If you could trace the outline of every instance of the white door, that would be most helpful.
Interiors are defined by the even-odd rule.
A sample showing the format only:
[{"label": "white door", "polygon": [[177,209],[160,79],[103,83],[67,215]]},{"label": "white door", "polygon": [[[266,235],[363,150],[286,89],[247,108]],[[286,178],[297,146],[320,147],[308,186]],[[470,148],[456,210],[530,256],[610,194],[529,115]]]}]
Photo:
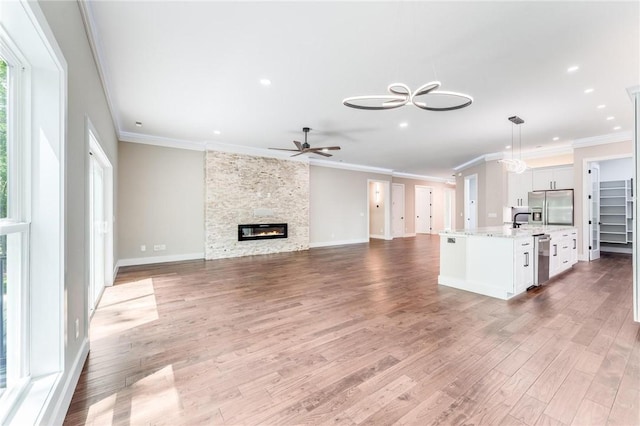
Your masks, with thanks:
[{"label": "white door", "polygon": [[600,171],[598,163],[592,162],[594,163],[589,163],[589,183],[590,187],[589,202],[589,260],[595,260],[600,258],[600,190]]},{"label": "white door", "polygon": [[420,233],[427,234],[431,233],[432,201],[432,192],[431,188],[422,186],[415,186],[415,227],[416,233]]},{"label": "white door", "polygon": [[90,160],[90,263],[89,309],[91,313],[95,309],[97,301],[103,291],[105,284],[105,232],[104,183],[104,169],[94,155],[90,155]]},{"label": "white door", "polygon": [[405,199],[404,195],[405,188],[404,184],[392,184],[392,235],[394,238],[399,237],[403,237],[405,232],[405,222],[404,218],[405,212]]},{"label": "white door", "polygon": [[452,230],[455,222],[455,191],[452,189],[444,189],[444,230]]},{"label": "white door", "polygon": [[465,188],[464,186],[464,198],[465,206],[464,210],[465,218],[465,229],[473,229],[477,228],[477,195],[478,191],[477,184],[477,174],[464,177]]}]

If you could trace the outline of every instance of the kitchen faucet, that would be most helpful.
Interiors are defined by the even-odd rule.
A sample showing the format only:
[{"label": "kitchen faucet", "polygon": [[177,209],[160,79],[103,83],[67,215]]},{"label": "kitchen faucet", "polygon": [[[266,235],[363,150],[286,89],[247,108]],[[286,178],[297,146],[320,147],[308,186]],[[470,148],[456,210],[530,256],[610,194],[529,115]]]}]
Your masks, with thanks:
[{"label": "kitchen faucet", "polygon": [[513,220],[512,228],[515,229],[520,228],[521,224],[519,223],[517,223],[517,217],[520,215],[530,215],[533,213],[529,212],[519,212],[514,215]]}]

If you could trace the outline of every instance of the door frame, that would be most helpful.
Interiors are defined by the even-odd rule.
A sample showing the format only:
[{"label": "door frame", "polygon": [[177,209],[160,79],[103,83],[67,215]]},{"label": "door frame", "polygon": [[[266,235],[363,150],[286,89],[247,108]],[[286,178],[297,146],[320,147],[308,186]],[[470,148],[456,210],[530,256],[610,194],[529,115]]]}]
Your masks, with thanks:
[{"label": "door frame", "polygon": [[418,200],[417,193],[418,189],[428,189],[430,193],[429,220],[429,232],[426,234],[429,235],[433,233],[433,191],[434,193],[433,187],[425,185],[415,185],[414,188],[414,229],[416,236],[418,233],[417,219],[418,213],[417,209],[418,207],[417,198]]},{"label": "door frame", "polygon": [[[92,222],[93,216],[90,212],[92,211],[92,170],[90,156],[93,156],[103,169],[104,200],[105,236],[104,271],[105,287],[113,285],[115,276],[113,249],[113,229],[114,207],[113,167],[108,157],[102,148],[99,134],[88,117],[89,116],[85,116],[85,135],[87,143],[87,190],[87,212],[89,212],[86,217],[87,240],[87,246],[90,247],[92,243]],[[96,306],[101,296],[95,297],[95,300],[90,300],[91,291],[87,287],[86,304],[90,316],[92,314],[91,307],[95,302]],[[93,260],[90,253],[86,273],[88,286],[93,285],[92,278],[93,272],[91,266]]]},{"label": "door frame", "polygon": [[[444,188],[443,193],[443,226],[444,230],[455,230],[455,223],[456,219],[455,210],[456,192],[455,188]],[[447,219],[451,221],[449,229],[446,228]],[[449,215],[446,214],[449,207]],[[448,196],[450,203],[447,203]]]},{"label": "door frame", "polygon": [[[600,224],[601,220],[599,210],[597,214],[597,223],[593,223],[592,212],[593,211],[592,207],[595,199],[593,191],[592,179],[593,173],[590,172],[597,169],[598,173],[598,187],[600,184],[600,169],[599,162],[594,161],[587,163],[587,174],[589,182],[589,188],[590,190],[586,197],[592,201],[588,205],[587,223],[589,224],[587,246],[588,248],[586,257],[588,261],[596,260],[600,258]],[[595,249],[590,245],[593,240],[594,226],[597,234],[598,249]],[[600,208],[600,193],[598,188],[597,196],[598,194],[598,211]]]},{"label": "door frame", "polygon": [[590,208],[588,195],[592,195],[590,186],[589,167],[589,163],[628,158],[633,158],[633,153],[628,154],[621,154],[606,156],[584,158],[582,166],[582,188],[583,192],[582,207],[582,224],[576,224],[575,226],[581,226],[582,230],[582,239],[581,243],[582,249],[582,254],[578,259],[582,261],[589,261],[589,243],[590,239],[589,216],[589,208]]},{"label": "door frame", "polygon": [[[371,192],[371,183],[378,183],[382,185],[383,189],[383,195],[390,199],[390,181],[371,179],[367,179],[367,198],[366,203],[367,221],[366,225],[367,239],[371,238],[370,237],[370,201],[373,194]],[[392,240],[391,231],[391,202],[383,202],[384,222],[384,232],[383,239],[388,240]]]},{"label": "door frame", "polygon": [[[391,198],[392,203],[391,214],[391,230],[392,238],[400,238],[405,236],[406,231],[405,226],[406,207],[405,194],[406,196],[405,189],[405,185],[401,183],[392,183]],[[393,196],[394,192],[394,188],[401,188],[402,196],[402,207],[401,205],[402,216],[401,218],[403,222],[401,235],[395,235],[393,225],[394,220],[393,211],[393,205],[396,201]]]}]

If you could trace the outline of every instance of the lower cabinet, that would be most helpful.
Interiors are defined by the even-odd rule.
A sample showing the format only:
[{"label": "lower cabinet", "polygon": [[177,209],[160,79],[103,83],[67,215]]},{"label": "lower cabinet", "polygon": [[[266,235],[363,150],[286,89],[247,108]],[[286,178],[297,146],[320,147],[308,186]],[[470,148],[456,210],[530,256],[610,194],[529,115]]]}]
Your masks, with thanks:
[{"label": "lower cabinet", "polygon": [[514,276],[515,295],[521,293],[534,284],[534,267],[535,263],[534,258],[534,246],[532,238],[524,239],[515,239],[515,253]]},{"label": "lower cabinet", "polygon": [[554,232],[550,233],[551,240],[550,245],[550,259],[549,276],[552,277],[567,270],[577,262],[577,229],[571,229],[569,230]]}]

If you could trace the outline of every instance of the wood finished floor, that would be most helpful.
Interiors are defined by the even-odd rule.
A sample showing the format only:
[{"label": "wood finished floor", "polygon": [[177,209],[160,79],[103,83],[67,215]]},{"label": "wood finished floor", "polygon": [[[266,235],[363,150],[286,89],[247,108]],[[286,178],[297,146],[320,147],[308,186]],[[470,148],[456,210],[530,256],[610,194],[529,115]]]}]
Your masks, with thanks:
[{"label": "wood finished floor", "polygon": [[91,324],[91,349],[64,424],[168,424],[291,425],[295,424],[534,425],[640,425],[640,325],[632,321],[631,257],[616,255],[579,265],[540,289],[507,302],[437,285],[439,236],[418,237],[302,252],[212,261],[197,261],[120,269],[115,287],[107,288]]}]

